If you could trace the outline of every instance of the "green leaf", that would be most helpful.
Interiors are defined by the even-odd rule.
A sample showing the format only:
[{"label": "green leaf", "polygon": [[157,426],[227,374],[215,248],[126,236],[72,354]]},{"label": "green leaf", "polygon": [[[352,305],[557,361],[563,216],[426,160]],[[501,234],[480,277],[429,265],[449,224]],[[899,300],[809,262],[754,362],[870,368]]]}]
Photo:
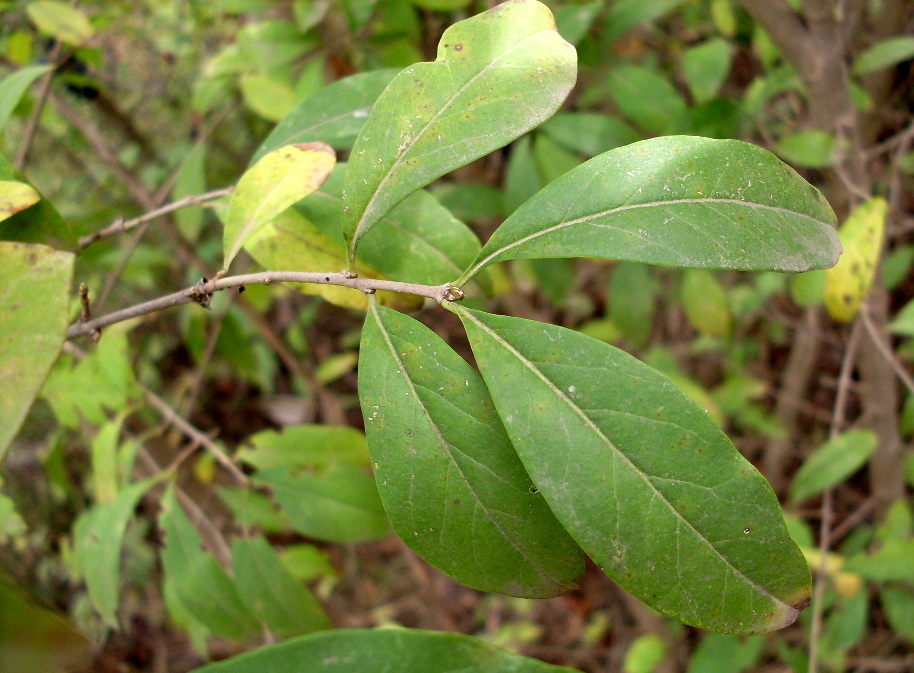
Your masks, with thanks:
[{"label": "green leaf", "polygon": [[239,525],[246,528],[256,526],[266,533],[288,533],[292,531],[291,523],[286,515],[278,510],[269,497],[252,489],[229,486],[217,487],[220,498],[231,511],[234,521]]},{"label": "green leaf", "polygon": [[119,627],[116,613],[119,605],[121,552],[126,527],[138,503],[151,487],[161,480],[163,474],[131,485],[121,491],[114,500],[95,505],[76,521],[73,530],[75,560],[80,573],[84,577],[89,598],[105,623],[115,629]]},{"label": "green leaf", "polygon": [[698,104],[708,102],[714,98],[725,79],[730,68],[731,52],[730,43],[722,38],[714,38],[685,50],[682,63],[684,78],[694,101]]},{"label": "green leaf", "polygon": [[131,365],[129,347],[123,325],[116,325],[107,329],[95,350],[74,365],[72,356],[66,355],[60,357],[41,393],[52,407],[59,422],[66,427],[77,428],[80,414],[91,423],[101,425],[108,421],[106,410],[116,411],[124,409],[132,398],[138,397],[138,390]]},{"label": "green leaf", "polygon": [[575,588],[574,580],[584,571],[580,550],[559,525],[531,482],[506,435],[481,377],[435,333],[420,323],[396,311],[373,305],[362,333],[359,388],[360,398],[379,491],[393,526],[402,539],[424,559],[462,583],[481,590],[526,597],[551,597]]},{"label": "green leaf", "polygon": [[248,108],[260,116],[270,121],[277,122],[281,120],[295,108],[296,100],[295,93],[289,85],[270,76],[259,74],[244,74],[239,79],[239,87],[244,101]]},{"label": "green leaf", "polygon": [[[47,244],[68,248],[74,245],[78,236],[73,227],[63,219],[47,199],[41,198],[37,203],[18,212],[8,213],[6,218],[0,218],[0,240]],[[4,155],[0,152],[0,181],[29,184],[20,172],[16,170]]]},{"label": "green leaf", "polygon": [[889,624],[896,633],[904,638],[910,643],[914,643],[914,592],[907,588],[885,588],[880,593],[880,600],[886,615]]},{"label": "green leaf", "polygon": [[507,259],[530,257],[599,257],[684,267],[798,271],[833,266],[841,249],[833,224],[836,218],[821,194],[791,169],[762,148],[737,141],[675,136],[642,141],[598,156],[556,180],[520,207],[495,232],[458,285],[487,265]]},{"label": "green leaf", "polygon": [[725,338],[729,335],[731,327],[731,316],[726,291],[710,271],[703,269],[687,269],[684,274],[681,290],[682,306],[691,325],[702,334],[709,337]]},{"label": "green leaf", "polygon": [[653,0],[649,3],[642,0],[617,0],[612,6],[608,13],[604,28],[604,38],[609,42],[614,41],[631,29],[641,24],[662,16],[684,2],[684,0]]},{"label": "green leaf", "polygon": [[623,673],[652,673],[666,656],[667,648],[662,638],[654,634],[646,634],[638,637],[627,651],[622,666]]},{"label": "green leaf", "polygon": [[677,620],[714,631],[748,633],[775,630],[791,624],[809,601],[810,577],[805,559],[788,535],[776,497],[763,477],[744,459],[704,411],[661,374],[621,350],[571,330],[539,322],[488,314],[448,304],[464,321],[473,351],[508,433],[529,474],[560,522],[578,543],[614,580],[652,607]]},{"label": "green leaf", "polygon": [[505,213],[511,213],[539,191],[545,184],[539,172],[532,148],[531,136],[525,136],[512,146],[505,175],[504,204]]},{"label": "green leaf", "polygon": [[791,164],[809,168],[823,168],[833,165],[836,159],[838,148],[838,140],[834,135],[820,130],[809,130],[796,132],[779,139],[775,145],[775,151]]},{"label": "green leaf", "polygon": [[869,73],[896,65],[900,63],[914,58],[914,36],[904,35],[881,40],[862,53],[855,61],[853,67],[854,74],[860,75]]},{"label": "green leaf", "polygon": [[253,481],[258,485],[268,487],[281,507],[289,517],[295,530],[314,539],[343,543],[364,541],[382,538],[391,532],[373,478],[360,469],[344,463],[331,463],[325,466],[299,468],[276,467],[258,471]]},{"label": "green leaf", "polygon": [[657,284],[647,266],[642,264],[627,262],[619,262],[615,266],[610,282],[609,293],[610,300],[609,317],[622,334],[637,347],[643,346],[650,338],[653,326],[653,319],[656,308],[656,300]]},{"label": "green leaf", "polygon": [[232,542],[232,568],[241,598],[252,615],[264,623],[275,636],[283,639],[332,627],[330,621],[320,604],[310,591],[288,571],[272,546],[261,536],[250,538],[235,538]]},{"label": "green leaf", "polygon": [[914,337],[914,299],[903,306],[896,315],[894,319],[890,324],[890,328],[891,332],[897,334],[909,337]]},{"label": "green leaf", "polygon": [[[199,144],[188,151],[182,163],[171,195],[173,200],[177,201],[185,197],[206,193],[206,168],[207,146],[203,144]],[[184,207],[173,214],[184,236],[192,241],[196,241],[204,222],[203,209],[199,206]]]},{"label": "green leaf", "polygon": [[224,236],[224,269],[228,269],[229,265],[246,241],[283,211],[315,190],[327,179],[335,164],[335,152],[328,146],[319,142],[284,146],[266,155],[242,176],[233,192],[226,217]]},{"label": "green leaf", "polygon": [[384,671],[407,673],[572,673],[571,669],[551,665],[503,650],[480,639],[461,634],[396,628],[379,630],[342,629],[305,636],[249,652],[228,660],[199,668],[192,673],[249,673],[253,671],[292,673],[370,673]]},{"label": "green leaf", "polygon": [[642,140],[641,135],[622,120],[602,114],[583,112],[558,113],[545,122],[539,129],[558,143],[571,150],[592,157],[607,151]]},{"label": "green leaf", "polygon": [[105,423],[93,438],[91,448],[93,497],[97,503],[112,503],[116,498],[119,490],[117,460],[118,446],[121,430],[126,413],[122,411],[113,419]]},{"label": "green leaf", "polygon": [[837,436],[823,444],[808,457],[797,473],[791,487],[791,500],[796,503],[800,503],[843,481],[862,467],[873,453],[877,445],[877,436],[870,430],[851,430]]},{"label": "green leaf", "polygon": [[572,45],[577,45],[587,34],[604,5],[602,0],[591,2],[577,2],[558,8],[555,12],[555,18],[557,29],[562,37]]},{"label": "green leaf", "polygon": [[64,342],[69,316],[69,296],[72,279],[74,258],[72,254],[58,251],[39,245],[8,242],[0,242],[0,366],[0,378],[4,382],[0,388],[0,464],[54,363]]},{"label": "green leaf", "polygon": [[21,68],[0,80],[0,131],[4,128],[11,115],[30,85],[37,79],[51,70],[52,65],[38,65]]},{"label": "green leaf", "polygon": [[492,185],[479,183],[457,182],[437,183],[430,191],[441,205],[452,213],[454,217],[466,221],[475,221],[495,219],[503,217],[503,195],[500,189]]},{"label": "green leaf", "polygon": [[32,21],[42,33],[47,34],[60,41],[76,46],[80,46],[94,34],[94,29],[87,17],[83,13],[66,2],[53,0],[37,0],[28,4],[26,11]]},{"label": "green leaf", "polygon": [[648,68],[637,66],[618,66],[611,71],[607,83],[610,95],[617,106],[636,126],[651,134],[662,134],[668,131],[674,121],[686,111],[686,103],[667,78]]},{"label": "green leaf", "polygon": [[850,559],[844,568],[847,572],[856,573],[867,579],[878,582],[902,581],[910,584],[914,582],[914,565],[910,562],[914,555],[914,539],[901,540],[893,539],[885,542],[879,550],[869,555],[859,555]]},{"label": "green leaf", "polygon": [[548,134],[535,134],[533,151],[539,174],[545,183],[549,184],[582,163],[581,158],[563,147],[551,139]]},{"label": "green leaf", "polygon": [[347,426],[311,425],[300,425],[285,428],[281,431],[267,430],[252,435],[245,442],[251,446],[240,449],[237,458],[258,469],[268,469],[274,467],[284,467],[289,468],[327,465],[334,462],[338,462],[358,467],[367,467],[369,463],[368,446],[364,435],[356,429]]},{"label": "green leaf", "polygon": [[527,0],[502,4],[448,28],[442,36],[436,62],[415,64],[397,75],[377,101],[353,149],[344,192],[343,230],[352,263],[357,243],[368,230],[405,197],[440,176],[510,142],[548,118],[564,100],[576,80],[576,51],[557,34],[551,12],[542,3]]},{"label": "green leaf", "polygon": [[25,183],[14,181],[0,181],[0,221],[4,220],[28,208],[38,202],[41,198],[40,194],[32,187]]},{"label": "green leaf", "polygon": [[756,664],[764,644],[764,637],[756,636],[745,639],[742,643],[736,636],[721,634],[706,634],[697,646],[689,662],[687,673],[740,673],[747,670],[751,670]]},{"label": "green leaf", "polygon": [[258,635],[259,625],[244,606],[235,584],[214,558],[202,550],[200,537],[177,502],[173,486],[169,488],[162,500],[162,509],[159,519],[159,525],[165,536],[165,545],[161,555],[166,580],[170,583],[176,597],[191,616],[213,632],[234,639],[245,639]]}]

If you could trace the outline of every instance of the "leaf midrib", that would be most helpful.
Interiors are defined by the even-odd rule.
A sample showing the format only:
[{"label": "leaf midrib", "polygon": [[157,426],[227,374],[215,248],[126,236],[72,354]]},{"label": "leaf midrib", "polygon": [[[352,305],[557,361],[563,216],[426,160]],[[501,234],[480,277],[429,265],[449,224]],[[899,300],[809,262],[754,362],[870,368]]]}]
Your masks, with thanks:
[{"label": "leaf midrib", "polygon": [[663,200],[621,205],[571,220],[560,222],[556,224],[529,234],[511,243],[504,245],[472,266],[470,270],[463,275],[458,283],[465,282],[473,277],[496,257],[513,248],[517,247],[537,238],[559,230],[625,211],[673,205],[722,204],[740,206],[755,210],[764,210],[781,214],[798,217],[820,225],[829,226],[828,222],[820,220],[810,215],[778,206],[773,206],[744,200],[706,197],[708,198]]},{"label": "leaf midrib", "polygon": [[[473,83],[492,69],[502,60],[529,40],[546,32],[546,30],[539,30],[516,43],[500,54],[475,74],[447,100],[416,135],[408,142],[406,147],[397,157],[376,187],[361,213],[359,221],[353,234],[350,246],[350,252],[354,251],[357,242],[363,234],[364,225],[366,216],[372,208],[380,192],[414,147],[430,128],[443,114],[463,92],[467,90]],[[435,61],[429,63],[433,66],[447,66],[450,72],[451,64],[445,61]]]},{"label": "leaf midrib", "polygon": [[395,348],[377,310],[377,302],[371,301],[371,310],[380,331],[412,394],[429,423],[435,435],[451,462],[456,468],[476,503],[505,541],[520,554],[523,559],[542,577],[557,586],[567,586],[568,583],[554,577],[529,557],[525,550],[518,546],[504,530],[497,520],[489,513],[489,509],[482,501],[464,472],[460,464],[454,457],[451,451],[452,446],[444,437],[440,429],[433,419],[418,394],[408,371]]},{"label": "leaf midrib", "polygon": [[456,310],[469,319],[516,358],[525,367],[546,384],[549,389],[585,422],[586,426],[592,430],[602,442],[634,472],[646,484],[659,500],[707,546],[738,578],[763,595],[768,596],[791,611],[797,611],[794,607],[789,605],[770,591],[745,575],[742,571],[735,567],[714,545],[711,541],[674,507],[665,496],[650,480],[650,476],[644,472],[627,457],[602,431],[583,410],[568,397],[532,362],[499,335],[463,307],[455,306]]}]

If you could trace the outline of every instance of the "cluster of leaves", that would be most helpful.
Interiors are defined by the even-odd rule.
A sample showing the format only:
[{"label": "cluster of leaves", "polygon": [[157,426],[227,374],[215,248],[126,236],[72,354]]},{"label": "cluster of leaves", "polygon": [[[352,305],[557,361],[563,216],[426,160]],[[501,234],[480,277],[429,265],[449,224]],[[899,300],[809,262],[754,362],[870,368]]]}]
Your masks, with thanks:
[{"label": "cluster of leaves", "polygon": [[[40,390],[61,425],[76,432],[84,421],[99,427],[90,447],[92,504],[73,525],[69,570],[84,581],[99,633],[118,626],[123,584],[121,557],[138,503],[166,479],[160,515],[162,591],[170,615],[204,652],[209,635],[254,642],[264,630],[281,639],[329,628],[330,618],[304,582],[322,578],[316,593],[325,598],[334,574],[323,551],[309,542],[277,551],[265,535],[280,534],[339,544],[379,539],[394,531],[423,559],[469,587],[515,596],[544,598],[573,590],[587,553],[617,583],[672,619],[723,633],[758,633],[788,626],[810,599],[809,565],[826,564],[835,586],[824,650],[836,662],[863,636],[869,604],[862,582],[875,582],[892,625],[904,635],[914,601],[910,589],[911,512],[900,502],[882,529],[857,537],[823,562],[804,523],[783,516],[771,488],[718,427],[724,421],[775,437],[781,429],[755,400],[759,384],[741,370],[751,356],[729,339],[735,322],[787,286],[786,277],[770,273],[728,290],[715,269],[796,272],[833,266],[840,248],[830,207],[815,189],[768,151],[729,138],[748,122],[775,130],[774,150],[796,165],[821,169],[839,160],[840,141],[822,132],[796,132],[765,117],[802,85],[755,26],[750,39],[767,68],[739,102],[722,94],[743,17],[727,2],[704,3],[719,34],[682,50],[679,88],[658,62],[608,62],[602,57],[634,26],[658,18],[681,3],[586,3],[551,11],[535,1],[514,0],[453,25],[441,34],[435,62],[420,62],[418,13],[405,2],[292,3],[293,18],[253,21],[209,61],[196,83],[192,108],[206,115],[236,92],[255,115],[276,123],[227,199],[215,209],[223,223],[221,252],[204,237],[200,211],[181,211],[178,226],[223,277],[250,257],[264,270],[328,274],[293,289],[365,313],[358,358],[359,396],[367,437],[347,426],[299,425],[250,435],[231,459],[248,467],[237,484],[217,491],[244,533],[223,549],[207,535],[206,517],[162,469],[136,481],[144,439],[126,431],[125,420],[164,376],[151,364],[162,342],[139,346],[144,362],[131,366],[130,324],[107,328],[94,352],[59,355],[71,319],[74,267],[93,277],[116,263],[70,254],[93,220],[70,226],[11,164],[3,163],[3,259],[0,357],[12,383],[0,397],[0,446],[5,452]],[[342,630],[312,635],[207,667],[206,671],[273,670],[296,661],[297,670],[359,670],[391,660],[404,670],[434,671],[447,650],[473,670],[556,670],[456,634]],[[516,259],[513,281],[529,277],[554,302],[574,310],[572,257],[614,259],[608,316],[574,329],[486,312],[484,299],[511,281],[496,263]],[[794,276],[789,289],[800,305],[825,304],[836,319],[851,320],[871,285],[886,215],[885,200],[863,204],[841,231],[848,254],[835,270]],[[710,395],[659,348],[640,361],[606,342],[649,343],[661,285],[673,278],[685,316],[710,349],[721,351],[737,366]],[[204,345],[205,320],[187,312],[181,331],[199,362],[211,347],[246,379],[272,391],[277,367],[239,309],[226,307],[218,340]],[[876,446],[873,433],[854,430],[830,440],[811,456],[792,484],[791,499],[798,505],[847,479],[864,465]],[[93,26],[60,2],[32,2],[28,14],[35,26],[89,59]],[[423,307],[423,294],[458,316],[466,331],[479,373],[433,330],[405,314]],[[503,191],[480,184],[433,181],[511,143]],[[762,639],[706,638],[691,663],[730,661],[737,671],[758,659]],[[177,198],[206,191],[206,156],[200,144],[185,155],[172,195]],[[23,67],[0,84],[0,123],[8,119],[30,83],[48,72],[47,66]],[[345,25],[342,49],[361,73],[324,85],[337,56],[321,47],[320,30]],[[858,76],[909,58],[910,43],[879,43],[854,65]],[[665,652],[663,640],[651,635],[634,643],[625,670],[652,671]],[[130,277],[142,289],[157,289],[154,270],[167,261],[149,251]],[[326,359],[318,381],[330,382],[356,366],[352,351]],[[357,278],[389,281],[407,294],[339,282],[342,270]],[[463,220],[488,223],[505,217],[483,246]],[[277,294],[249,285],[250,302],[263,311]],[[579,76],[581,72],[576,111],[558,112]],[[211,483],[212,457],[197,462],[199,480]],[[803,654],[785,646],[780,656],[799,669]],[[213,10],[194,6],[195,20],[205,23]],[[617,115],[593,111],[609,100]],[[217,461],[226,446],[210,439]]]}]

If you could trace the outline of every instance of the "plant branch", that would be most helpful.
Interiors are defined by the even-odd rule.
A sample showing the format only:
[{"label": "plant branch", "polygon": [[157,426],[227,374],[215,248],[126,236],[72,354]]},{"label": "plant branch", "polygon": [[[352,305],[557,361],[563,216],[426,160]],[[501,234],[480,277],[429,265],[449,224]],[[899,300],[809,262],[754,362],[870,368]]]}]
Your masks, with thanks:
[{"label": "plant branch", "polygon": [[187,421],[164,400],[150,390],[143,387],[143,393],[145,400],[159,412],[167,422],[174,424],[179,430],[193,441],[198,443],[207,449],[219,463],[223,467],[230,473],[239,485],[245,487],[249,486],[249,479],[223,450],[207,435]]},{"label": "plant branch", "polygon": [[380,290],[404,293],[431,298],[438,302],[454,301],[460,298],[459,291],[449,283],[433,286],[370,278],[351,277],[345,273],[331,273],[276,271],[267,271],[209,280],[204,279],[195,286],[85,322],[78,322],[71,326],[67,334],[68,339],[92,334],[110,325],[169,308],[195,302],[207,308],[215,291],[248,285],[269,284],[276,282],[326,284],[352,288],[370,294]]},{"label": "plant branch", "polygon": [[[56,73],[56,65],[42,77],[35,106],[23,132],[14,163],[15,168],[20,171],[24,169],[40,123],[42,112],[50,93],[53,78]],[[48,61],[53,64],[57,63],[62,50],[63,42],[57,41],[48,56]]]},{"label": "plant branch", "polygon": [[[824,490],[821,506],[819,554],[820,560],[816,572],[814,593],[812,603],[812,622],[810,630],[809,673],[817,673],[819,649],[823,625],[823,600],[825,585],[827,581],[827,556],[832,544],[833,502],[833,488],[830,486]],[[830,430],[830,438],[834,439],[840,432],[844,425],[846,408],[854,366],[860,341],[861,325],[859,318],[854,324],[846,347],[838,382],[838,387]]]},{"label": "plant branch", "polygon": [[138,226],[161,216],[191,205],[195,205],[226,196],[232,192],[232,186],[197,195],[188,196],[150,211],[138,217],[127,220],[120,218],[105,228],[94,233],[80,238],[78,244],[82,250],[100,239],[126,232]]}]

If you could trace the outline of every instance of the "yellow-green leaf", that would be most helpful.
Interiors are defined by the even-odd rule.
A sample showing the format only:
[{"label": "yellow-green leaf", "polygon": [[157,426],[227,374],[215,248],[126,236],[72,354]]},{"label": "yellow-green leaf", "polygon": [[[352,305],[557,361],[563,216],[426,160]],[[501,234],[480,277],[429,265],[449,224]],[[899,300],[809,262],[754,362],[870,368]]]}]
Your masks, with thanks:
[{"label": "yellow-green leaf", "polygon": [[10,443],[18,430],[58,355],[64,341],[69,313],[69,295],[73,269],[73,255],[39,245],[9,242],[1,242],[0,248],[0,371],[0,465]]},{"label": "yellow-green leaf", "polygon": [[41,198],[37,191],[29,185],[18,181],[0,181],[0,221],[4,220],[19,212],[24,210],[38,202]]},{"label": "yellow-green leaf", "polygon": [[55,0],[39,0],[29,4],[26,9],[31,20],[41,32],[49,35],[63,42],[76,46],[80,46],[94,34],[94,29],[88,18],[79,10],[73,7],[69,3]]},{"label": "yellow-green leaf", "polygon": [[232,195],[226,219],[224,238],[225,261],[224,270],[228,267],[247,239],[267,224],[283,211],[315,190],[327,179],[335,164],[335,153],[327,144],[317,142],[284,146],[267,154],[241,177]]},{"label": "yellow-green leaf", "polygon": [[825,304],[828,311],[835,320],[848,323],[853,320],[871,287],[882,245],[888,205],[884,198],[874,197],[861,204],[851,212],[839,232],[844,251],[837,265],[826,272],[825,295]]}]

